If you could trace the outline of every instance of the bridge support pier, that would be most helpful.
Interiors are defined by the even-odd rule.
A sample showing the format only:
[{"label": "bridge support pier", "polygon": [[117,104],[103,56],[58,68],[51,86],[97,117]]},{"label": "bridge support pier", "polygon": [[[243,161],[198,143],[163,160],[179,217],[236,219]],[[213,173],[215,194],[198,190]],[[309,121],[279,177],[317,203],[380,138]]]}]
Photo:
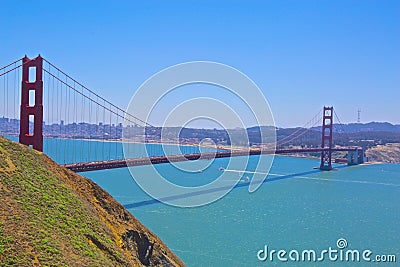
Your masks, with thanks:
[{"label": "bridge support pier", "polygon": [[352,150],[348,151],[347,159],[347,163],[349,166],[354,165],[356,165],[364,163],[365,160],[364,151],[363,149],[355,149],[357,150]]},{"label": "bridge support pier", "polygon": [[320,170],[332,170],[332,145],[333,123],[333,107],[324,107],[323,114],[322,136],[322,141],[321,148],[324,149],[321,153],[321,159]]},{"label": "bridge support pier", "polygon": [[[34,59],[30,59],[25,56],[23,59],[22,72],[21,98],[20,113],[20,129],[19,142],[25,145],[30,146],[34,149],[39,151],[43,151],[43,92],[42,69],[42,58],[40,55]],[[30,117],[33,117],[33,132],[30,134]],[[30,68],[35,68],[35,77],[29,77],[30,72]],[[30,97],[34,98],[34,103],[30,103]],[[33,95],[30,95],[32,91]]]}]

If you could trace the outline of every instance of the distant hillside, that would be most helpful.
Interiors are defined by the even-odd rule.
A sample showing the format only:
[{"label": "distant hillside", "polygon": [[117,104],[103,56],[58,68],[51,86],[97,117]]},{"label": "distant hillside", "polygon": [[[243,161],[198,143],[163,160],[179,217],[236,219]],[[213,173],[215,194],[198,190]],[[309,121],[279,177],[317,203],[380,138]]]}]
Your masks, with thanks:
[{"label": "distant hillside", "polygon": [[366,151],[367,156],[369,160],[370,161],[374,162],[378,162],[393,163],[400,164],[400,144],[398,143],[396,144],[392,144],[380,145],[371,148]]},{"label": "distant hillside", "polygon": [[[339,124],[334,124],[334,132],[344,132],[348,133],[367,132],[385,132],[400,133],[400,125],[394,125],[390,123],[386,122],[370,122],[368,123],[354,123],[338,125]],[[314,130],[321,131],[321,126],[316,127],[312,128]]]},{"label": "distant hillside", "polygon": [[[379,144],[392,143],[396,143],[400,142],[400,125],[395,125],[385,122],[372,122],[364,124],[360,123],[355,123],[340,125],[334,123],[334,143],[340,145],[356,145],[369,146]],[[188,128],[168,127],[164,129],[164,137],[171,138],[178,136],[182,139],[187,139],[189,143],[197,140],[199,141],[205,138],[211,138],[216,144],[230,144],[230,136],[234,136],[236,132],[239,134],[245,133],[239,129],[229,130],[229,135],[227,130],[217,129],[200,129]],[[321,142],[321,126],[312,128],[299,138],[292,138],[305,131],[301,127],[294,128],[276,128],[276,135],[278,142],[285,139],[285,145],[289,146],[292,145],[296,146],[301,145],[314,146],[319,146]],[[254,126],[246,129],[250,144],[255,144],[273,142],[271,132],[275,128],[270,126]],[[153,140],[159,140],[161,135],[161,128],[153,128],[148,130],[147,135],[152,137]],[[245,142],[246,138],[239,137],[235,139]],[[264,140],[261,140],[261,133],[262,131]],[[247,145],[245,143],[237,145]]]},{"label": "distant hillside", "polygon": [[95,183],[64,168],[59,166],[43,154],[16,143],[0,137],[0,266],[184,266],[183,262],[169,250],[167,246],[156,236],[145,227],[121,205]]}]

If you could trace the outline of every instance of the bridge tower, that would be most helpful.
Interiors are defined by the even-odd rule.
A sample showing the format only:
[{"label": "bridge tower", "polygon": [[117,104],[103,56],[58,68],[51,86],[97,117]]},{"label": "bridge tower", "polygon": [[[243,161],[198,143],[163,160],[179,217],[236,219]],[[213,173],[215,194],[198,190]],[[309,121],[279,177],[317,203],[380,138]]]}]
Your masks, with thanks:
[{"label": "bridge tower", "polygon": [[[42,70],[43,60],[40,55],[34,59],[30,59],[26,56],[23,58],[21,96],[20,115],[20,129],[19,142],[28,146],[31,146],[34,150],[43,151],[43,91]],[[33,131],[31,134],[29,128],[30,120],[29,122],[30,117],[33,117]],[[34,77],[30,77],[30,68],[36,69]],[[34,102],[30,104],[30,97],[34,98]]]},{"label": "bridge tower", "polygon": [[322,143],[321,148],[326,149],[321,152],[321,160],[320,169],[323,170],[332,170],[332,145],[333,123],[333,107],[324,107],[323,114],[322,136]]}]

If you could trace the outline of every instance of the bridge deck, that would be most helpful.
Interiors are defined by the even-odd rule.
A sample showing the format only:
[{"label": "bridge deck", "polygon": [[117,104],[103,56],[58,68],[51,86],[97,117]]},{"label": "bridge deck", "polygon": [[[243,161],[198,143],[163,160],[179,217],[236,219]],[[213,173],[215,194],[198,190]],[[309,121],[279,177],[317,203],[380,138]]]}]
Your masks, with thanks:
[{"label": "bridge deck", "polygon": [[[267,150],[262,150],[256,149],[235,151],[203,153],[165,156],[157,156],[146,158],[138,158],[102,161],[67,164],[63,165],[67,168],[75,172],[82,172],[100,170],[138,166],[176,162],[204,159],[209,160],[216,158],[236,157],[241,156],[268,154],[280,154],[303,153],[311,153],[320,152],[328,150],[327,148],[305,148],[301,149],[289,149]],[[332,152],[337,151],[354,151],[360,148],[357,147],[343,147],[339,148],[335,148],[331,149]]]}]

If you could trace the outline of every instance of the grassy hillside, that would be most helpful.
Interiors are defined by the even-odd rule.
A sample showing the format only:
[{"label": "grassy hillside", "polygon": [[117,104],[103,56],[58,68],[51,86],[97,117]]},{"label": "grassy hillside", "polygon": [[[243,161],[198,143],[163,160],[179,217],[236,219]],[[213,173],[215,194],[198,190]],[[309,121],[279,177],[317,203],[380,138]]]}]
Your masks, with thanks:
[{"label": "grassy hillside", "polygon": [[181,260],[169,250],[163,242],[139,222],[126,210],[107,193],[90,180],[63,168],[41,153],[0,137],[0,266],[158,266],[184,266]]}]

